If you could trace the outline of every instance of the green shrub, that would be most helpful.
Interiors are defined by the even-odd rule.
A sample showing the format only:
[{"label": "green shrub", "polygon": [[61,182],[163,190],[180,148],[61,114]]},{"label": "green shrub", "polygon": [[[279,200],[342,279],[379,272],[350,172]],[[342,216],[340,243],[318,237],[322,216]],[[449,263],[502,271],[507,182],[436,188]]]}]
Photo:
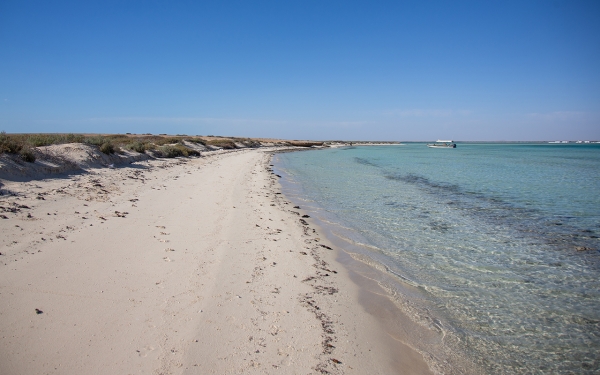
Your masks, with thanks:
[{"label": "green shrub", "polygon": [[91,136],[85,138],[84,143],[91,144],[91,145],[100,146],[107,142],[104,136]]},{"label": "green shrub", "polygon": [[3,131],[0,137],[0,153],[10,153],[14,154],[18,153],[22,150],[23,146],[22,140],[15,137],[10,136],[6,135]]},{"label": "green shrub", "polygon": [[163,157],[170,158],[184,156],[186,157],[191,156],[200,156],[200,153],[198,151],[190,149],[180,144],[174,145],[164,145],[158,148],[158,152],[159,151]]},{"label": "green shrub", "polygon": [[152,137],[151,141],[157,145],[158,146],[169,144],[181,143],[182,139],[181,138],[171,137]]},{"label": "green shrub", "polygon": [[152,143],[144,143],[145,150],[154,150],[156,149],[156,145]]},{"label": "green shrub", "polygon": [[55,144],[74,143],[80,143],[84,141],[85,137],[81,135],[69,134],[44,134],[40,133],[36,134],[9,134],[3,133],[0,137],[0,153],[4,152],[13,153],[19,153],[22,148],[47,146]]},{"label": "green shrub", "polygon": [[130,143],[131,144],[127,145],[127,148],[133,151],[140,153],[145,153],[146,149],[146,144],[143,143],[138,141],[134,141],[136,142]]},{"label": "green shrub", "polygon": [[260,147],[261,145],[259,141],[253,140],[249,138],[245,138],[247,139],[237,139],[237,141],[243,144],[247,147],[256,148],[256,147]]},{"label": "green shrub", "polygon": [[52,135],[42,134],[36,134],[29,136],[28,141],[29,144],[34,147],[47,146],[52,144],[56,141],[56,137],[50,136]]},{"label": "green shrub", "polygon": [[81,135],[69,134],[32,134],[30,135],[24,135],[28,144],[34,147],[48,146],[53,144],[76,143],[81,143],[85,137]]},{"label": "green shrub", "polygon": [[233,141],[229,139],[212,139],[204,142],[206,143],[204,144],[219,147],[226,149],[235,149],[236,147]]},{"label": "green shrub", "polygon": [[19,153],[24,161],[32,163],[35,162],[36,158],[36,157],[32,149],[30,148],[23,148]]},{"label": "green shrub", "polygon": [[175,146],[167,145],[165,145],[158,148],[158,149],[162,156],[168,158],[172,158],[182,156],[187,156],[187,153],[183,153],[185,152],[179,148]]},{"label": "green shrub", "polygon": [[109,142],[104,142],[100,147],[100,151],[108,155],[108,154],[112,154],[115,152],[115,148],[113,144]]},{"label": "green shrub", "polygon": [[65,139],[67,143],[82,143],[85,137],[82,135],[78,134],[74,134],[70,133],[65,136]]},{"label": "green shrub", "polygon": [[106,140],[116,145],[126,145],[132,143],[136,141],[136,137],[131,137],[127,135],[121,134],[114,134],[116,135],[111,135],[103,136]]},{"label": "green shrub", "polygon": [[191,138],[186,140],[189,141],[189,142],[199,144],[206,145],[206,141],[200,138]]}]

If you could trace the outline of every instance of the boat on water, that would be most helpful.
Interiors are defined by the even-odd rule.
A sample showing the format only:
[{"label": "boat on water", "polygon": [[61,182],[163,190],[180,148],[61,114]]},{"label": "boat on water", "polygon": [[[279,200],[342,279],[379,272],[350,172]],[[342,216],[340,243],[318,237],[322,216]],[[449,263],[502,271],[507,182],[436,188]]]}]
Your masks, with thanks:
[{"label": "boat on water", "polygon": [[456,144],[451,140],[438,140],[434,143],[427,144],[427,147],[434,148],[456,148]]}]

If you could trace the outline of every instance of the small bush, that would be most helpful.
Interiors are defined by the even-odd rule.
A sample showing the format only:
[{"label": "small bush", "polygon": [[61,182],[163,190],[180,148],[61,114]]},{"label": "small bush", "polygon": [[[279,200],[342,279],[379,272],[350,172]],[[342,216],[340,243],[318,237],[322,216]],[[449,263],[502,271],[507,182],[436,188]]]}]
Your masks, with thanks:
[{"label": "small bush", "polygon": [[243,144],[247,147],[256,148],[261,146],[260,142],[256,141],[249,138],[245,138],[247,139],[237,139],[237,141]]},{"label": "small bush", "polygon": [[233,141],[229,139],[213,139],[206,141],[205,144],[208,145],[219,147],[226,149],[235,149],[236,147]]},{"label": "small bush", "polygon": [[115,151],[114,145],[113,144],[109,142],[104,142],[100,147],[100,151],[108,155],[109,154],[113,154]]},{"label": "small bush", "polygon": [[141,142],[137,141],[128,145],[127,148],[133,151],[140,153],[145,153],[146,149],[147,149],[145,144]]},{"label": "small bush", "polygon": [[163,157],[170,158],[184,156],[186,157],[191,156],[200,156],[200,153],[198,151],[190,149],[180,144],[174,145],[165,145],[161,146],[158,150]]},{"label": "small bush", "polygon": [[172,158],[182,156],[187,156],[187,151],[186,153],[178,147],[169,145],[166,145],[162,146],[158,149],[162,156],[168,158]]},{"label": "small bush", "polygon": [[105,143],[107,143],[105,137],[101,136],[89,136],[91,137],[86,137],[84,141],[85,143],[97,146],[101,146]]},{"label": "small bush", "polygon": [[20,152],[23,148],[23,144],[14,139],[8,138],[0,142],[0,152],[5,153],[3,152],[15,154]]},{"label": "small bush", "polygon": [[198,144],[206,145],[206,141],[200,138],[189,138],[191,139],[187,139],[187,141]]},{"label": "small bush", "polygon": [[186,148],[188,152],[188,156],[201,156],[200,152],[199,151],[187,148]]},{"label": "small bush", "polygon": [[152,137],[152,142],[156,144],[158,146],[160,146],[168,144],[181,143],[182,139],[174,137]]},{"label": "small bush", "polygon": [[22,158],[24,161],[32,163],[35,162],[36,158],[36,157],[32,149],[30,148],[23,148],[19,153]]},{"label": "small bush", "polygon": [[144,143],[145,150],[154,150],[156,149],[156,145],[152,143]]},{"label": "small bush", "polygon": [[137,139],[136,138],[121,134],[114,134],[116,135],[112,135],[104,136],[105,139],[116,145],[120,145],[121,144],[125,145],[133,142]]},{"label": "small bush", "polygon": [[49,135],[45,134],[34,134],[29,137],[28,142],[30,144],[35,147],[46,146],[53,144],[56,139],[53,137]]},{"label": "small bush", "polygon": [[70,133],[65,136],[66,143],[82,143],[85,137],[83,135],[77,134],[78,135]]}]

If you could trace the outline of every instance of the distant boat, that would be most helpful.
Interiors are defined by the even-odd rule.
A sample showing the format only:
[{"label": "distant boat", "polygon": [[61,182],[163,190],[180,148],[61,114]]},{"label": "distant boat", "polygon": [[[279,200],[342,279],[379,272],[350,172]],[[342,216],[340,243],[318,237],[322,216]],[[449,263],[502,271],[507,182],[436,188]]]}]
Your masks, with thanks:
[{"label": "distant boat", "polygon": [[437,140],[435,143],[427,144],[427,147],[434,148],[456,148],[456,144],[451,140]]}]

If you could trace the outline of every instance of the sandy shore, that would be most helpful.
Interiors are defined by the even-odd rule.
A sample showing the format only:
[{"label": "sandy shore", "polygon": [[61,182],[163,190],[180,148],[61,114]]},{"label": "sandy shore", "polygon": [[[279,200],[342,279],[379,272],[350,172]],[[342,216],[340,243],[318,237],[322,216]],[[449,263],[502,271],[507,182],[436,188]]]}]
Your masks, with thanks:
[{"label": "sandy shore", "polygon": [[88,173],[24,182],[3,181],[0,203],[4,219],[0,219],[0,374],[394,374],[426,374],[430,372],[421,355],[387,335],[378,321],[359,304],[360,289],[352,282],[349,272],[337,261],[338,251],[320,235],[314,224],[280,194],[278,180],[269,170],[270,153],[263,149],[252,149],[193,159],[147,160],[116,169],[92,169]]}]

